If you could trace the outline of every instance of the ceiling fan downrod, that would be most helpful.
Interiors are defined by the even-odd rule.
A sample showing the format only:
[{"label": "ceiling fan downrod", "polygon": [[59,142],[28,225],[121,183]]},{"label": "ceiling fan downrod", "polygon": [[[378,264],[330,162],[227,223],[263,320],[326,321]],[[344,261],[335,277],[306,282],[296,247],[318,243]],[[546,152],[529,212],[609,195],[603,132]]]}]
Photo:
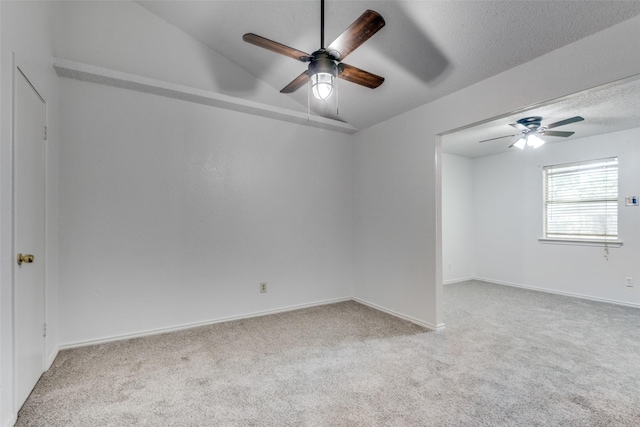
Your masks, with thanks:
[{"label": "ceiling fan downrod", "polygon": [[325,8],[324,7],[324,0],[321,0],[321,28],[320,43],[321,49],[325,49],[324,38],[324,19],[325,21],[324,12]]},{"label": "ceiling fan downrod", "polygon": [[312,53],[310,62],[308,69],[312,94],[317,100],[324,101],[331,97],[334,92],[335,83],[335,79],[340,72],[337,59],[325,49],[324,40],[324,27],[325,13],[324,0],[321,0],[321,16],[320,49]]}]

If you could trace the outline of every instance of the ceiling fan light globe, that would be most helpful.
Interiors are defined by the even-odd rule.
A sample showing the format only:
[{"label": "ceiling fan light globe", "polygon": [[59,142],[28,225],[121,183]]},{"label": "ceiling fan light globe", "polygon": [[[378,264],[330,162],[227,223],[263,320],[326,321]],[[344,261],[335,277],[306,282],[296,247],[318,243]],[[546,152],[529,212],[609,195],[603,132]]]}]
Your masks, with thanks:
[{"label": "ceiling fan light globe", "polygon": [[537,135],[532,134],[528,136],[527,141],[527,145],[528,145],[535,149],[545,144],[545,141],[537,136]]},{"label": "ceiling fan light globe", "polygon": [[334,82],[334,76],[329,73],[320,72],[311,76],[310,82],[313,96],[319,100],[325,100],[331,97],[333,92]]},{"label": "ceiling fan light globe", "polygon": [[524,150],[525,146],[527,143],[523,136],[522,138],[521,138],[512,145],[522,150]]}]

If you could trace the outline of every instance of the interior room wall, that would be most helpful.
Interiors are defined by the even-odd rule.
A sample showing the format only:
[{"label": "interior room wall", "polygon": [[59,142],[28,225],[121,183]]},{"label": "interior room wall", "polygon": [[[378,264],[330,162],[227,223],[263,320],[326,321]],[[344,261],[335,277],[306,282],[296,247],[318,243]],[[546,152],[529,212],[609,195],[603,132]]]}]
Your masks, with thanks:
[{"label": "interior room wall", "polygon": [[[640,147],[636,144],[640,137],[640,128],[603,135],[570,140],[555,144],[548,144],[536,150],[516,151],[474,159],[473,179],[475,191],[475,253],[477,277],[489,281],[533,288],[560,293],[636,305],[640,306],[640,284],[627,288],[626,277],[632,277],[636,283],[640,275],[640,268],[637,262],[640,257],[640,208],[624,206],[624,197],[640,194],[640,172],[637,167],[640,162]],[[619,207],[618,216],[619,238],[624,244],[620,247],[610,247],[607,260],[603,246],[584,246],[552,244],[539,242],[543,229],[543,199],[542,170],[543,166],[610,157],[619,158]]]},{"label": "interior room wall", "polygon": [[[352,149],[349,136],[139,92],[61,78],[60,213],[60,344],[67,346],[236,317],[348,298],[352,296]],[[268,293],[259,293],[260,282],[268,282]]]},{"label": "interior room wall", "polygon": [[355,297],[432,327],[444,326],[440,295],[442,291],[442,251],[439,243],[441,230],[438,224],[440,217],[437,155],[439,134],[546,101],[631,76],[640,73],[640,52],[635,45],[640,36],[640,18],[636,17],[447,96],[354,134],[354,211]]},{"label": "interior room wall", "polygon": [[15,403],[13,399],[13,349],[12,345],[13,319],[12,293],[14,253],[12,238],[13,193],[12,184],[13,169],[12,160],[12,101],[13,69],[12,56],[15,55],[15,62],[25,73],[47,102],[48,139],[45,145],[46,198],[45,203],[46,225],[45,248],[46,302],[45,313],[48,329],[45,341],[45,354],[50,364],[57,352],[58,297],[57,266],[57,207],[58,79],[51,66],[54,43],[56,10],[54,4],[47,2],[15,2],[1,1],[0,6],[0,199],[0,393],[0,426],[13,425],[16,415]]},{"label": "interior room wall", "polygon": [[[157,117],[162,115],[164,124],[174,129],[182,129],[184,135],[172,136],[183,143],[179,146],[193,146],[194,153],[210,139],[200,133],[205,132],[216,142],[218,136],[230,137],[229,134],[236,134],[241,142],[227,146],[228,140],[211,149],[224,150],[221,157],[210,158],[207,167],[216,168],[216,173],[235,174],[239,176],[219,176],[215,179],[231,178],[244,182],[259,176],[265,186],[265,193],[244,195],[240,191],[229,195],[225,191],[235,191],[235,188],[226,187],[215,194],[220,203],[224,200],[228,207],[218,212],[219,217],[213,219],[209,235],[206,229],[196,241],[194,247],[203,250],[201,255],[193,255],[195,261],[200,256],[207,257],[210,252],[217,254],[228,267],[223,267],[207,258],[206,266],[194,267],[193,279],[203,290],[205,298],[200,298],[195,294],[188,296],[193,300],[198,299],[198,308],[191,310],[185,307],[162,312],[162,321],[152,313],[149,317],[138,312],[139,321],[131,321],[132,314],[127,310],[137,301],[134,297],[127,307],[113,307],[114,311],[84,326],[85,317],[90,318],[95,313],[84,307],[83,291],[76,292],[84,287],[78,283],[84,282],[83,272],[71,257],[66,256],[60,262],[65,285],[61,293],[61,305],[66,308],[61,316],[63,331],[60,341],[63,345],[78,343],[152,330],[239,315],[328,299],[349,296],[350,276],[350,269],[351,249],[344,251],[344,244],[351,244],[349,240],[345,241],[342,237],[351,237],[350,229],[344,230],[345,223],[335,218],[346,212],[350,225],[351,217],[351,176],[344,180],[343,167],[351,161],[352,155],[348,137],[297,126],[263,120],[244,114],[235,114],[205,107],[196,107],[188,104],[175,115],[176,120],[166,116],[164,108],[174,108],[174,104],[167,99],[138,95],[150,101],[141,101],[146,107],[139,110],[129,110],[119,104],[118,99],[104,107],[126,110],[134,117],[139,115],[149,120],[138,120],[130,132],[144,134],[144,125],[158,127]],[[191,87],[245,98],[287,108],[300,109],[299,105],[288,97],[284,97],[275,89],[261,82],[207,47],[133,2],[61,2],[56,51],[57,57],[126,72]],[[63,239],[60,246],[66,250],[76,242],[72,236],[65,233],[74,227],[89,226],[74,219],[73,224],[64,221],[75,215],[75,209],[82,205],[80,198],[81,192],[73,195],[65,190],[72,186],[69,176],[78,171],[72,168],[60,180],[63,189],[60,197],[61,203],[69,208],[62,212],[61,235]],[[66,137],[63,156],[68,164],[68,148],[77,143],[76,135],[91,131],[86,127],[78,129],[82,125],[73,119],[72,108],[80,91],[73,83],[62,80],[61,84],[65,93],[65,109],[68,120],[63,122]],[[190,185],[199,185],[204,192],[208,191],[203,182],[195,183],[200,178],[194,177],[196,164],[182,164],[174,171],[177,175],[170,191],[189,190],[183,181],[188,178],[193,181]],[[299,276],[293,270],[288,273],[271,271],[282,268],[283,257],[300,260],[300,268],[306,268],[313,277],[303,280],[300,275],[299,286],[294,286],[287,281]],[[291,172],[297,163],[304,164],[306,155],[279,145],[292,143],[293,139],[297,142],[296,147],[310,150],[307,154],[317,155],[317,161],[302,171],[299,178],[283,175],[286,171]],[[106,121],[88,121],[95,126],[96,139],[118,139],[120,134],[114,136]],[[180,227],[180,216],[175,209],[172,214],[176,223],[172,223],[169,213],[158,221],[165,226],[173,239],[181,240],[174,235]],[[134,286],[132,281],[127,281],[133,292],[111,296],[114,305],[119,297],[130,298],[132,294],[143,295],[153,287],[146,282]],[[157,249],[182,248],[174,254],[178,260],[197,249],[186,247],[188,240],[176,242],[172,241]],[[300,230],[302,222],[295,215],[310,208],[308,229],[317,231],[322,237]],[[204,204],[198,207],[191,206],[184,216],[194,215],[198,221],[206,221],[200,216],[212,206]],[[269,292],[254,302],[254,292],[261,281],[269,282]],[[325,262],[336,257],[335,267],[323,272],[317,270],[317,263]],[[149,268],[157,268],[156,260],[149,265],[141,261],[133,268],[141,275],[145,265]],[[275,235],[282,227],[279,221],[290,220],[291,231]],[[194,115],[207,123],[185,118],[183,111],[193,111]],[[248,205],[263,197],[263,205],[247,211]],[[250,221],[254,234],[247,238],[248,231],[242,225],[244,221]],[[261,152],[270,163],[260,163],[254,156]],[[316,261],[309,260],[309,251],[321,251]],[[111,90],[85,85],[93,90],[110,95]],[[256,244],[240,251],[243,239]],[[131,173],[132,184],[137,182],[140,192],[140,179]],[[256,265],[247,268],[247,261],[255,256]],[[331,152],[338,160],[328,162],[325,157]],[[300,245],[295,254],[290,253],[290,245]],[[174,144],[163,138],[164,134],[157,137],[170,147]],[[218,111],[212,119],[202,111]],[[336,279],[330,286],[323,285],[328,278]],[[180,206],[184,201],[173,200],[171,206]],[[299,240],[306,236],[309,240],[303,246]],[[120,128],[116,122],[107,122],[115,129]],[[130,203],[127,195],[123,195],[122,203]],[[146,240],[141,237],[137,247],[143,246]],[[269,276],[276,281],[272,282],[257,271],[264,271],[264,276]],[[149,202],[148,209],[154,208],[155,199]],[[158,298],[171,299],[171,295],[158,295]],[[105,182],[101,189],[109,189],[109,183]],[[324,179],[324,173],[331,173],[331,178]],[[273,144],[269,153],[267,141]],[[223,243],[229,248],[227,253],[222,247]],[[171,163],[167,157],[159,161]],[[141,208],[142,212],[148,215],[150,211]],[[238,255],[237,262],[232,260],[234,254]],[[245,280],[246,275],[251,276],[251,282]],[[243,170],[244,164],[253,170]],[[171,281],[167,275],[163,284]],[[287,191],[276,190],[280,185]],[[113,315],[124,311],[122,317]],[[89,102],[83,97],[80,104]],[[154,255],[150,254],[148,259],[155,260]],[[280,279],[287,283],[277,285]],[[267,200],[267,195],[272,193],[271,200]],[[145,102],[153,104],[147,109]],[[134,146],[145,145],[138,141]],[[277,153],[283,157],[272,158]],[[153,186],[153,182],[146,180],[147,184]],[[268,259],[274,259],[273,264],[269,264]],[[149,235],[150,239],[162,238]],[[151,157],[154,150],[148,148]],[[130,271],[125,265],[122,271]],[[204,285],[205,280],[213,285]],[[185,266],[192,266],[185,260]],[[158,310],[165,306],[160,303]],[[102,284],[109,283],[105,278]],[[309,148],[312,146],[317,143],[318,147]],[[176,267],[182,269],[183,263]],[[113,167],[118,168],[114,160]],[[90,301],[87,307],[93,307]],[[273,239],[272,244],[266,239]],[[147,117],[143,111],[152,116]],[[238,242],[233,241],[236,235]],[[143,153],[135,153],[141,157]],[[207,128],[214,125],[215,129]],[[122,248],[126,253],[128,248]],[[190,288],[193,293],[197,290]],[[90,165],[93,160],[88,159]],[[104,311],[99,308],[98,313]],[[336,237],[337,232],[341,237]]]},{"label": "interior room wall", "polygon": [[441,159],[442,173],[442,254],[443,271],[442,276],[443,284],[467,280],[474,278],[474,245],[475,241],[474,234],[474,192],[473,159],[450,154],[442,153]]}]

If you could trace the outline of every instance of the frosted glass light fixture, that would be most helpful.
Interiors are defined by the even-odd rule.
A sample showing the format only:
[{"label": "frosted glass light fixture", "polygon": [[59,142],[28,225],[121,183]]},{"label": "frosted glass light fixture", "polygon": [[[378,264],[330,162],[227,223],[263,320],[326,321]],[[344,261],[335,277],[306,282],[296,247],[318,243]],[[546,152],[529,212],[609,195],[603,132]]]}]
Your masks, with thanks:
[{"label": "frosted glass light fixture", "polygon": [[324,72],[319,72],[311,76],[311,86],[313,95],[316,99],[321,100],[326,100],[332,95],[333,91],[334,81],[334,77],[332,74]]},{"label": "frosted glass light fixture", "polygon": [[310,78],[309,79],[313,96],[317,99],[323,101],[331,97],[335,86],[335,78],[339,73],[338,64],[333,56],[323,50],[321,50],[314,53],[308,68]]},{"label": "frosted glass light fixture", "polygon": [[531,147],[535,149],[545,144],[545,141],[536,135],[531,133],[531,134],[524,135],[512,145],[522,150],[527,146]]},{"label": "frosted glass light fixture", "polygon": [[513,145],[518,148],[522,150],[525,148],[527,142],[524,137],[522,137],[515,143]]},{"label": "frosted glass light fixture", "polygon": [[540,138],[534,134],[530,134],[527,138],[527,145],[530,146],[535,149],[545,144],[545,141]]}]

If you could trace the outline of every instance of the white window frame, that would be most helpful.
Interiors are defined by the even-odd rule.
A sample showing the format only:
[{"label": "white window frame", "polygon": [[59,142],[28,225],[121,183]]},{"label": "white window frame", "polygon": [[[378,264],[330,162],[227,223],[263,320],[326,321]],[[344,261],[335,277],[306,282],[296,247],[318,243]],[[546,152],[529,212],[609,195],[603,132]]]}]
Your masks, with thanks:
[{"label": "white window frame", "polygon": [[[622,242],[619,238],[618,224],[619,220],[619,194],[618,157],[610,157],[572,163],[552,165],[543,167],[543,236],[538,240],[544,243],[569,244],[576,245],[621,246]],[[567,233],[563,234],[561,229],[551,233],[548,230],[549,205],[567,206],[574,204],[582,204],[583,208],[593,202],[594,210],[598,209],[596,204],[605,205],[605,217],[612,213],[608,209],[613,209],[615,213],[615,224],[606,223],[604,227],[604,234],[600,235],[593,233],[582,236],[578,233],[570,233],[570,230],[564,229]],[[549,186],[555,183],[548,180],[555,174],[559,177],[564,174],[582,174],[583,177],[587,177],[589,172],[601,171],[604,167],[610,172],[604,175],[606,180],[615,177],[615,198],[611,193],[604,196],[595,197],[591,199],[584,197],[584,193],[570,194],[565,194],[562,200],[549,200]],[[566,188],[576,188],[575,183],[570,187],[568,183]],[[587,208],[583,212],[588,214],[590,212]],[[556,180],[555,185],[562,184]],[[606,224],[611,225],[608,230]]]}]

